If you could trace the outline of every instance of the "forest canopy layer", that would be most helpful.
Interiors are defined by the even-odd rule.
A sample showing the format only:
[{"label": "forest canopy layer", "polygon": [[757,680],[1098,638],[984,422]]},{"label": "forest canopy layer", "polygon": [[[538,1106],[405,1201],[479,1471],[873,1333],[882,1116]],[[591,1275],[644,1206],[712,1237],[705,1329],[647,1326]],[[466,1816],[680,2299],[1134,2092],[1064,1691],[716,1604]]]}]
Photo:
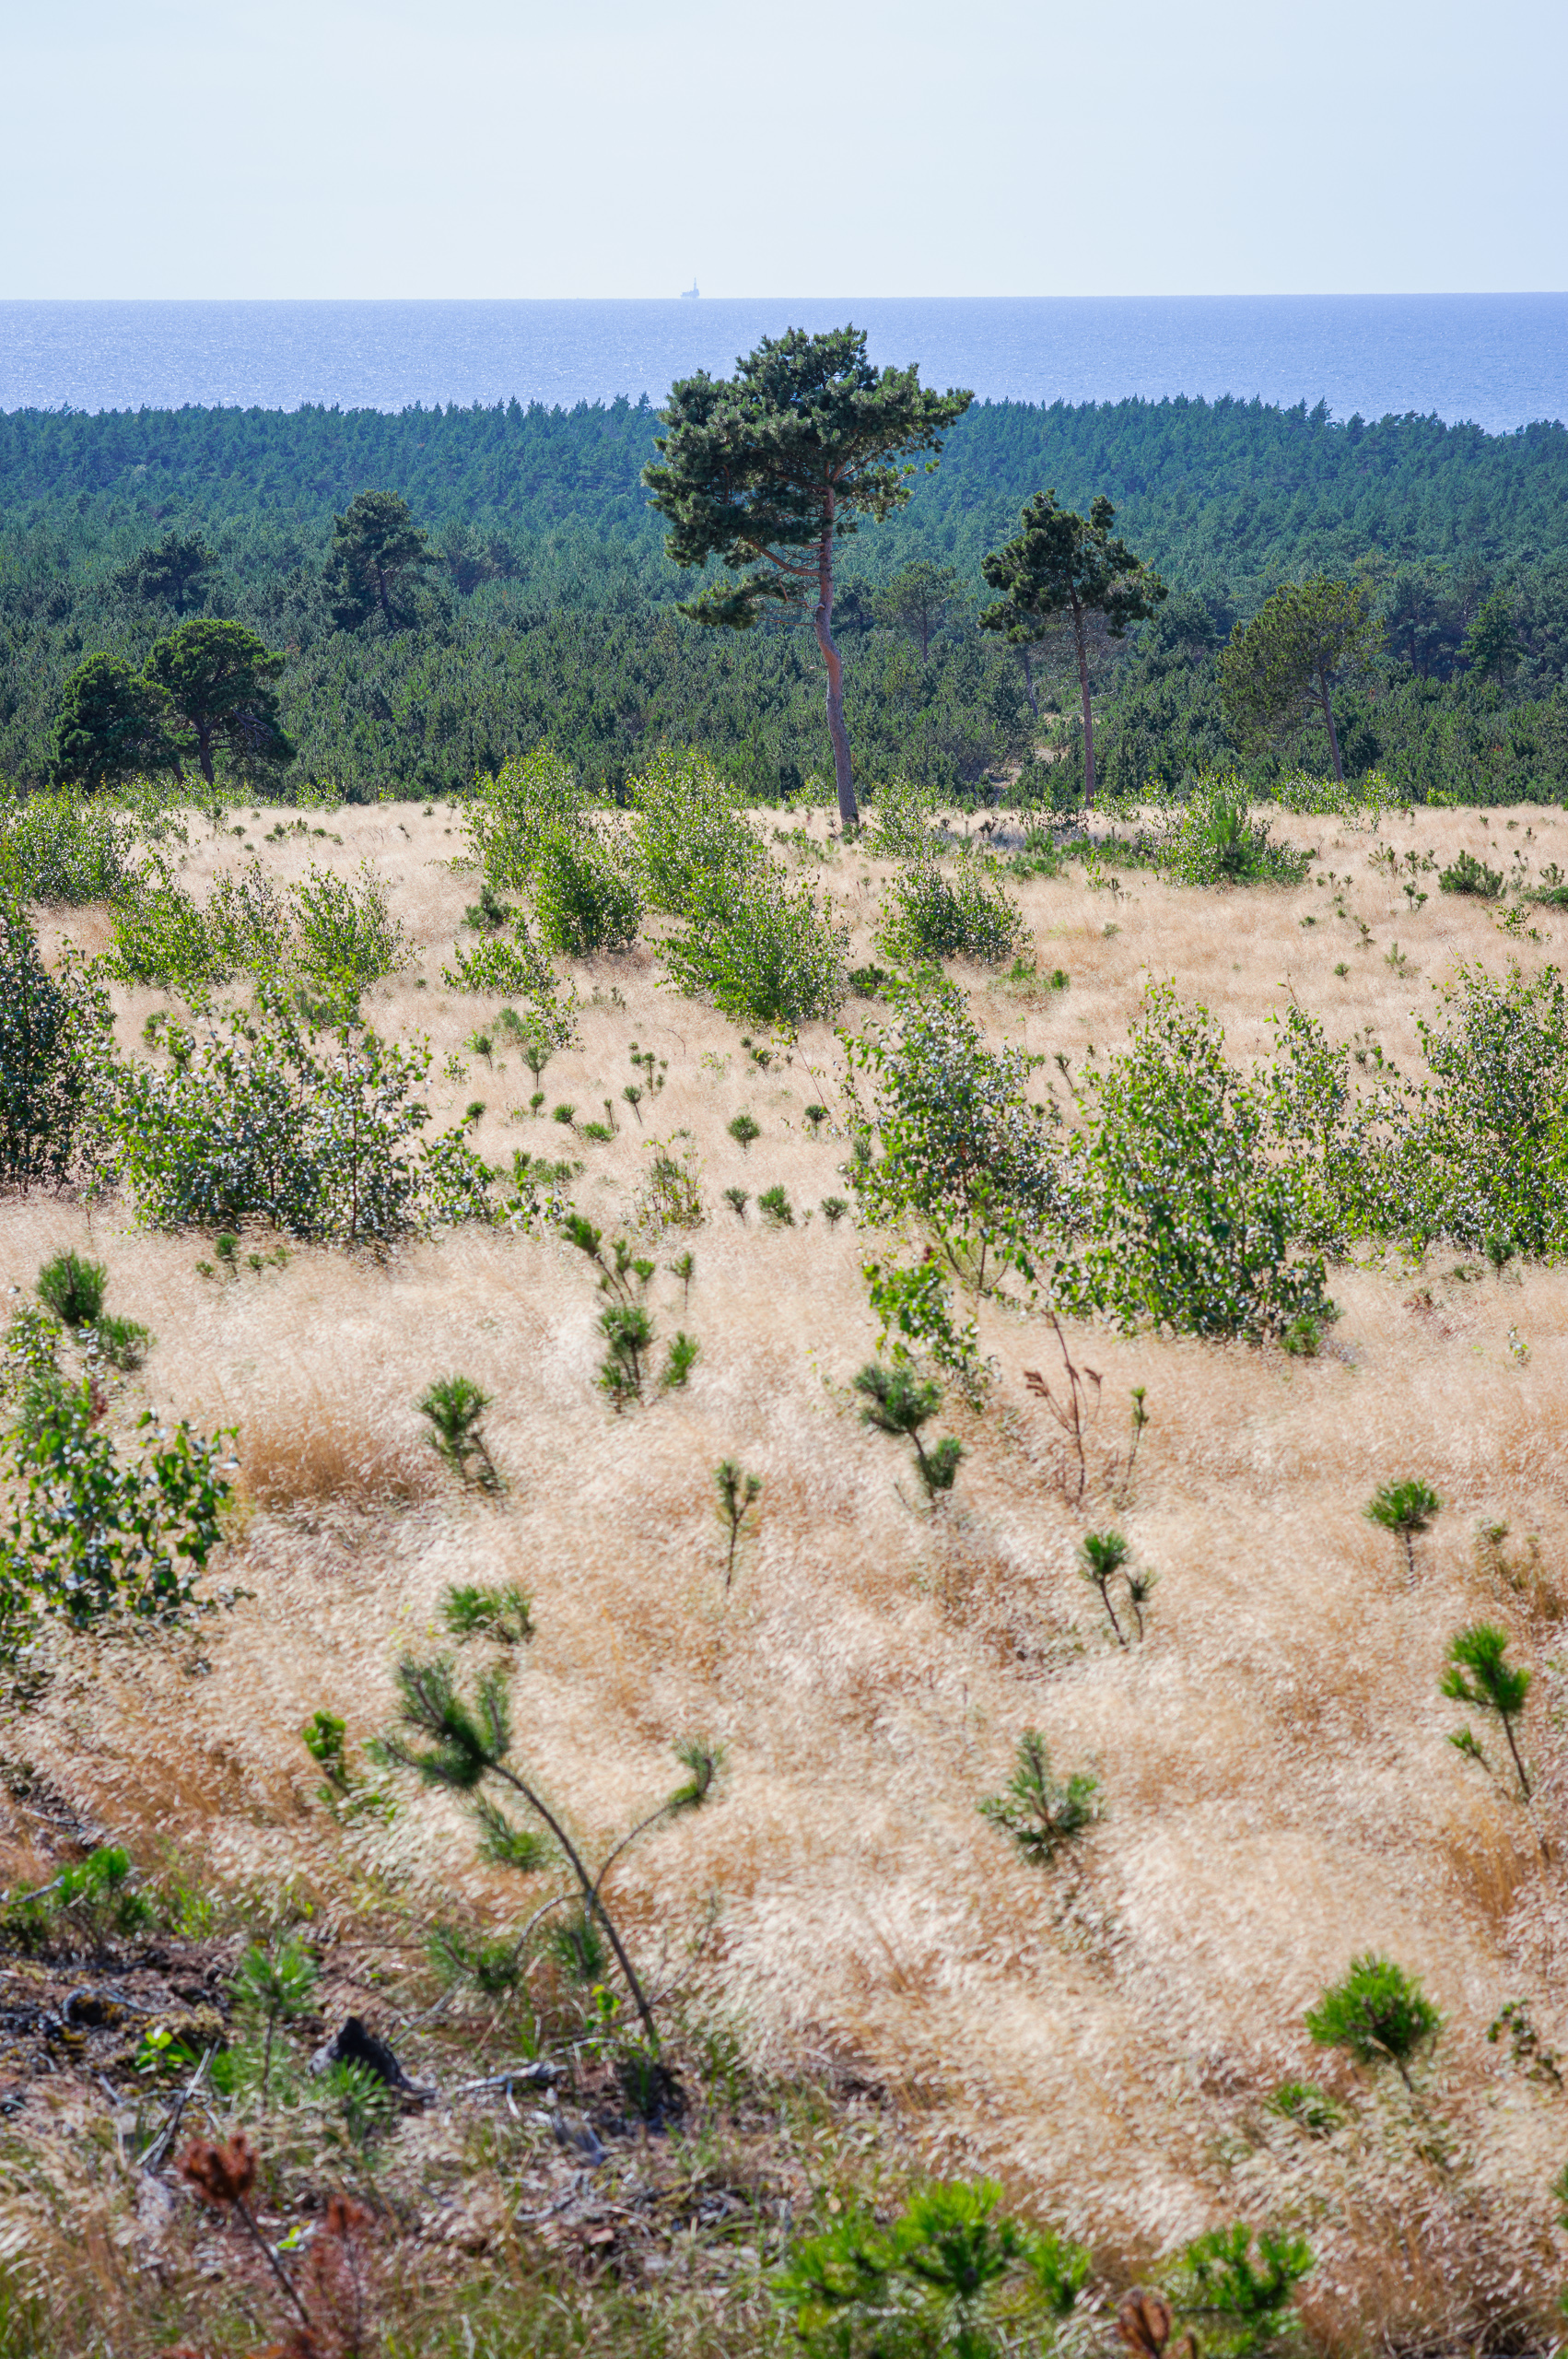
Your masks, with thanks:
[{"label": "forest canopy layer", "polygon": [[[715,643],[675,612],[696,583],[669,562],[639,479],[659,425],[652,405],[624,401],[562,411],[513,404],[468,409],[18,413],[0,417],[0,774],[26,786],[42,780],[63,684],[85,656],[106,651],[139,666],[171,621],[195,612],[242,622],[285,655],[281,722],[299,752],[290,780],[358,799],[454,791],[544,738],[559,745],[591,787],[614,792],[654,744],[701,742],[752,795],[793,794],[825,765],[818,655],[809,631],[787,618]],[[1011,536],[1024,501],[1047,487],[1074,509],[1108,495],[1127,538],[1173,591],[1156,620],[1098,653],[1096,747],[1104,782],[1123,794],[1235,766],[1264,786],[1284,767],[1328,767],[1312,723],[1267,751],[1234,744],[1220,703],[1218,650],[1281,582],[1321,574],[1359,584],[1383,627],[1379,661],[1346,690],[1340,730],[1350,773],[1378,768],[1410,798],[1478,800],[1568,792],[1568,428],[1545,423],[1504,438],[1417,416],[1334,424],[1325,409],[1181,399],[1071,407],[978,403],[953,428],[937,472],[919,476],[907,509],[846,543],[836,626],[846,640],[847,706],[870,780],[906,773],[954,791],[1007,773],[1036,799],[1071,800],[1082,782],[1081,728],[1057,716],[1067,671],[1045,651],[1040,716],[1017,652],[979,635],[983,556]],[[401,495],[432,551],[401,612],[379,605],[351,625],[329,579],[335,518],[368,490]],[[1492,637],[1475,635],[1490,602]]]}]

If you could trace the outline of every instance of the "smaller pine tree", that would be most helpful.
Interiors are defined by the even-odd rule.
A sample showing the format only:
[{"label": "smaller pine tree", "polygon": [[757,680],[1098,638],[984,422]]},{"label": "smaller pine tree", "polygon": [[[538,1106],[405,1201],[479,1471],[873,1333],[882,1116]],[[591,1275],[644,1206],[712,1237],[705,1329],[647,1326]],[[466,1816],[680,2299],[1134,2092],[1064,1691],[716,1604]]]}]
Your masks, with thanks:
[{"label": "smaller pine tree", "polygon": [[1354,1959],[1342,1981],[1325,1989],[1316,2006],[1306,2013],[1305,2025],[1316,2044],[1345,2049],[1360,2064],[1392,2061],[1409,2089],[1410,2063],[1421,2049],[1435,2039],[1442,2023],[1438,2011],[1426,1997],[1418,1979],[1392,1961],[1369,1952]]}]

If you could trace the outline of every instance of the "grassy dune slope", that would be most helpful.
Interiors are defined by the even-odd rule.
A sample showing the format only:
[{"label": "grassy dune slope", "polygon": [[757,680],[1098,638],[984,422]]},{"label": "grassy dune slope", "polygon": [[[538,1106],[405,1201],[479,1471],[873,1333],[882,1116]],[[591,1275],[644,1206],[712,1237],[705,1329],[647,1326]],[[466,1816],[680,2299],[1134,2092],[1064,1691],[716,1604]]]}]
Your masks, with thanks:
[{"label": "grassy dune slope", "polygon": [[[584,1146],[576,1202],[607,1229],[628,1215],[654,1134],[691,1133],[709,1208],[694,1248],[689,1312],[667,1274],[652,1289],[659,1329],[701,1338],[690,1390],[615,1419],[593,1389],[595,1296],[584,1261],[560,1244],[473,1231],[378,1259],[302,1250],[285,1269],[204,1278],[200,1238],[154,1237],[44,1197],[0,1206],[0,1275],[18,1287],[66,1245],[108,1262],[111,1307],[146,1321],[159,1343],[125,1402],[238,1426],[248,1506],[221,1575],[254,1594],[190,1646],[64,1649],[56,1680],[2,1741],[133,1849],[172,1837],[230,1880],[296,1874],[341,1894],[378,1878],[515,1912],[517,1879],[480,1866],[456,1813],[418,1799],[386,1830],[343,1838],[316,1808],[299,1726],[323,1706],[363,1739],[386,1718],[397,1648],[428,1643],[446,1583],[517,1578],[536,1601],[518,1718],[538,1768],[591,1838],[619,1828],[670,1784],[669,1743],[700,1730],[731,1747],[725,1799],[628,1856],[616,1883],[656,1980],[714,1913],[698,1978],[756,2056],[850,2059],[899,2092],[933,2161],[995,2170],[1028,2201],[1139,2258],[1233,2216],[1298,2219],[1324,2259],[1308,2310],[1329,2345],[1454,2315],[1517,2270],[1520,2314],[1539,2315],[1564,2266],[1547,2188],[1562,2161],[1562,2095],[1512,2074],[1485,2029],[1506,1999],[1527,1997],[1543,2039],[1565,2047],[1561,1584],[1568,1596],[1568,1277],[1554,1269],[1493,1277],[1336,1273],[1343,1315],[1323,1356],[1073,1333],[1104,1381],[1099,1455],[1123,1440],[1129,1387],[1146,1386],[1151,1420],[1127,1504],[1069,1504],[1055,1428],[1022,1378],[1054,1367],[1050,1332],[984,1309],[980,1338],[1001,1372],[982,1418],[950,1404],[969,1454],[939,1516],[919,1508],[903,1447],[860,1426],[845,1388],[875,1343],[860,1273],[866,1238],[802,1213],[843,1187],[843,1097],[836,1041],[820,1027],[760,1071],[721,1019],[662,988],[653,955],[581,969],[582,1043],[548,1068],[547,1099],[622,1117],[614,1144]],[[1435,893],[1413,916],[1367,861],[1375,844],[1554,854],[1568,827],[1547,814],[1421,813],[1374,836],[1295,820],[1372,933],[1331,915],[1328,888],[1192,894],[1130,875],[1117,896],[1064,878],[1019,887],[1042,969],[1067,968],[1070,988],[1032,997],[978,973],[963,976],[989,1033],[1077,1061],[1123,1040],[1145,980],[1169,977],[1223,1020],[1235,1057],[1262,1052],[1285,992],[1413,1066],[1416,1013],[1458,961],[1556,958],[1559,943],[1504,940],[1483,905]],[[441,1088],[454,1113],[482,1097],[481,1152],[562,1151],[569,1135],[525,1114],[532,1079],[514,1057],[490,1070],[462,1044],[491,1005],[448,993],[439,978],[473,883],[439,864],[460,846],[447,818],[356,811],[265,857],[287,877],[313,855],[384,873],[419,961],[373,998],[372,1020],[469,1066]],[[1370,1948],[1420,1973],[1446,2017],[1418,2137],[1405,2099],[1310,2048],[1301,2018],[1325,1982]],[[1551,1864],[1517,1806],[1444,1743],[1460,1715],[1437,1692],[1448,1637],[1481,1614],[1504,1621],[1537,1673],[1527,1728]],[[1106,1818],[1056,1871],[1030,1868],[977,1815],[1028,1725],[1105,1783]],[[460,1494],[423,1439],[414,1396],[455,1368],[495,1393],[488,1438],[510,1488],[498,1504]],[[1143,1647],[1117,1649],[1072,1561],[1082,1530],[1117,1520],[1161,1576]],[[1445,1503],[1409,1584],[1393,1543],[1361,1514],[1375,1485],[1416,1474]],[[728,1455],[764,1476],[760,1529],[726,1594],[710,1473]],[[1262,2107],[1286,2079],[1310,2079],[1356,2103],[1346,2129],[1312,2140]],[[879,867],[838,848],[821,871],[869,956]],[[638,1125],[619,1097],[633,1041],[668,1060],[668,1085]],[[783,1183],[798,1213],[792,1230],[736,1220],[720,1191]],[[241,847],[202,839],[185,874],[196,888]],[[743,1106],[762,1127],[748,1154],[726,1132]],[[0,1873],[29,1872],[18,1819]],[[127,1040],[158,999],[123,995]],[[1506,1521],[1505,1568],[1474,1533]],[[107,922],[89,910],[68,931],[98,947]],[[802,1115],[813,1099],[835,1112],[814,1141]]]}]

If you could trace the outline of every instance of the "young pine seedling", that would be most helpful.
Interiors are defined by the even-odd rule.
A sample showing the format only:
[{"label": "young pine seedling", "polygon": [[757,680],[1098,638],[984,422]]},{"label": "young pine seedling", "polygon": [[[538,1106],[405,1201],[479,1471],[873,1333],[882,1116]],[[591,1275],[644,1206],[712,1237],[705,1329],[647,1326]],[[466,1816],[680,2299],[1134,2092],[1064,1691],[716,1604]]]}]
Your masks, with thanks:
[{"label": "young pine seedling", "polygon": [[471,1637],[483,1636],[509,1648],[530,1641],[535,1633],[532,1619],[532,1600],[516,1582],[502,1586],[454,1585],[446,1589],[439,1610],[448,1630],[461,1643]]},{"label": "young pine seedling", "polygon": [[1416,1479],[1380,1487],[1363,1511],[1365,1519],[1390,1532],[1403,1543],[1409,1585],[1414,1586],[1413,1538],[1427,1531],[1441,1509],[1441,1499],[1426,1484]]},{"label": "young pine seedling", "polygon": [[[1505,1660],[1508,1634],[1496,1625],[1482,1624],[1462,1629],[1451,1641],[1447,1666],[1440,1682],[1443,1696],[1500,1719],[1520,1785],[1522,1798],[1528,1802],[1532,1791],[1515,1734],[1515,1725],[1523,1713],[1532,1678],[1527,1668],[1511,1666]],[[1484,1751],[1468,1728],[1449,1737],[1457,1748],[1484,1762]]]},{"label": "young pine seedling", "polygon": [[748,1515],[754,1508],[763,1487],[762,1477],[743,1471],[735,1461],[725,1460],[715,1469],[714,1478],[719,1498],[718,1516],[728,1535],[725,1589],[731,1589],[736,1555]]},{"label": "young pine seedling", "polygon": [[616,1844],[595,1875],[572,1839],[560,1813],[552,1807],[528,1769],[514,1763],[507,1668],[498,1664],[480,1677],[472,1702],[457,1690],[450,1659],[421,1661],[406,1656],[399,1666],[400,1727],[378,1741],[375,1756],[385,1764],[414,1771],[425,1784],[468,1797],[486,1857],[536,1872],[544,1856],[538,1837],[513,1824],[486,1788],[498,1786],[516,1798],[544,1830],[580,1893],[584,1920],[607,1941],[639,2018],[649,2051],[658,2051],[658,2035],[652,2005],[603,1895],[612,1866],[629,1846],[663,1819],[699,1808],[711,1796],[720,1766],[720,1749],[695,1739],[674,1748],[688,1774],[685,1782]]},{"label": "young pine seedling", "polygon": [[731,1187],[723,1191],[723,1200],[743,1223],[746,1207],[750,1200],[748,1191],[739,1187]]},{"label": "young pine seedling", "polygon": [[695,1254],[688,1249],[678,1256],[668,1267],[668,1273],[681,1283],[683,1289],[683,1317],[686,1313],[689,1304],[689,1290],[695,1273]]},{"label": "young pine seedling", "polygon": [[660,1390],[684,1389],[699,1355],[700,1345],[696,1339],[678,1331],[673,1339],[660,1378]]},{"label": "young pine seedling", "polygon": [[1325,1989],[1316,2007],[1307,2011],[1305,2021],[1309,2036],[1316,2045],[1344,2049],[1360,2064],[1392,2061],[1409,2090],[1411,2086],[1409,2066],[1422,2048],[1435,2039],[1441,2025],[1440,2014],[1425,1995],[1418,1979],[1387,1959],[1369,1952],[1354,1959],[1342,1981]]},{"label": "young pine seedling", "polygon": [[106,1267],[82,1259],[74,1251],[67,1251],[44,1265],[38,1277],[36,1290],[46,1309],[66,1327],[74,1331],[95,1325],[100,1320],[108,1276]]},{"label": "young pine seedling", "polygon": [[1087,1533],[1079,1549],[1079,1570],[1082,1578],[1098,1593],[1118,1643],[1124,1648],[1129,1643],[1115,1611],[1110,1592],[1112,1581],[1125,1574],[1126,1561],[1130,1552],[1129,1543],[1120,1532]]},{"label": "young pine seedling", "polygon": [[500,1482],[479,1423],[493,1399],[473,1379],[459,1373],[432,1382],[415,1405],[416,1412],[429,1421],[431,1444],[462,1481],[476,1479],[481,1489],[499,1490]]},{"label": "young pine seedling", "polygon": [[1014,1773],[1003,1794],[984,1798],[977,1806],[980,1814],[1000,1830],[1009,1835],[1032,1861],[1049,1866],[1062,1848],[1081,1835],[1099,1814],[1098,1781],[1087,1772],[1073,1773],[1064,1783],[1052,1775],[1046,1741],[1038,1730],[1025,1730],[1016,1748]]},{"label": "young pine seedling", "polygon": [[743,1151],[749,1152],[750,1145],[760,1134],[760,1127],[749,1112],[743,1110],[736,1115],[728,1125],[728,1134],[741,1145]]},{"label": "young pine seedling", "polygon": [[757,1197],[759,1210],[771,1227],[794,1226],[794,1215],[787,1192],[781,1184],[778,1184]]},{"label": "young pine seedling", "polygon": [[278,2025],[310,2012],[320,1978],[316,1959],[298,1942],[287,1939],[270,1949],[253,1943],[240,1958],[232,1987],[232,2001],[242,2012],[261,2018],[264,2025],[262,2072],[262,2103],[264,2109],[269,2100],[270,2073],[275,2036]]},{"label": "young pine seedling", "polygon": [[920,1439],[920,1429],[936,1413],[942,1400],[942,1387],[934,1381],[921,1381],[906,1367],[884,1367],[875,1362],[865,1365],[853,1379],[854,1389],[863,1396],[862,1421],[887,1434],[908,1438],[915,1450],[918,1470],[934,1515],[940,1496],[951,1490],[965,1450],[958,1439],[949,1436],[928,1450]]},{"label": "young pine seedling", "polygon": [[828,1109],[818,1104],[812,1104],[803,1109],[803,1118],[810,1126],[813,1139],[819,1134],[821,1124],[828,1119]]},{"label": "young pine seedling", "polygon": [[643,1092],[637,1085],[628,1084],[625,1086],[621,1093],[623,1099],[632,1109],[639,1128],[641,1127],[641,1118],[639,1109]]},{"label": "young pine seedling", "polygon": [[843,1219],[850,1210],[848,1201],[837,1196],[830,1196],[822,1200],[820,1208],[830,1231],[836,1228],[839,1221]]}]

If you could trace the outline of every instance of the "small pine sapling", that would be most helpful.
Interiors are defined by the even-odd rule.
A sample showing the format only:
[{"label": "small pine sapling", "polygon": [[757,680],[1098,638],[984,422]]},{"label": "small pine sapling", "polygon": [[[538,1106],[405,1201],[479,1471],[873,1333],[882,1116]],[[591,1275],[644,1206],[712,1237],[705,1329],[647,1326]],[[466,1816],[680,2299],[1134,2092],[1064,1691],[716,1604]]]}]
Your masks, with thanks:
[{"label": "small pine sapling", "polygon": [[655,1341],[655,1331],[648,1310],[639,1303],[610,1303],[598,1320],[600,1332],[608,1347],[596,1381],[617,1414],[632,1401],[641,1402],[648,1359]]},{"label": "small pine sapling", "polygon": [[700,1352],[700,1345],[696,1339],[678,1331],[673,1339],[660,1378],[661,1390],[681,1389],[685,1386]]},{"label": "small pine sapling", "polygon": [[689,1307],[689,1290],[695,1273],[695,1254],[688,1249],[679,1255],[668,1267],[668,1273],[681,1283],[683,1289],[682,1314],[685,1315]]},{"label": "small pine sapling", "polygon": [[1145,1637],[1144,1609],[1149,1604],[1158,1582],[1159,1576],[1153,1568],[1145,1567],[1136,1571],[1127,1570],[1124,1574],[1129,1598],[1135,1619],[1138,1638],[1141,1644]]},{"label": "small pine sapling", "polygon": [[310,1953],[295,1941],[286,1940],[269,1949],[254,1943],[241,1956],[230,1992],[237,2009],[261,2018],[264,2025],[262,2072],[262,2105],[268,2105],[273,2048],[277,2025],[309,2012],[319,1982],[319,1966]]},{"label": "small pine sapling", "polygon": [[456,1374],[432,1382],[415,1405],[417,1414],[429,1420],[431,1445],[462,1481],[476,1480],[480,1488],[494,1492],[502,1487],[479,1421],[492,1403],[492,1397],[469,1377]]},{"label": "small pine sapling", "polygon": [[942,1386],[933,1381],[921,1381],[907,1367],[896,1366],[890,1370],[874,1362],[867,1364],[853,1379],[854,1389],[863,1396],[862,1421],[885,1433],[909,1439],[915,1450],[918,1469],[933,1515],[941,1495],[950,1491],[965,1450],[957,1438],[949,1436],[928,1450],[922,1443],[919,1430],[935,1414],[942,1401]]},{"label": "small pine sapling", "polygon": [[1263,2230],[1255,2237],[1250,2224],[1239,2223],[1204,2234],[1183,2247],[1171,2291],[1184,2315],[1196,2314],[1210,2321],[1209,2347],[1236,2359],[1275,2349],[1289,2338],[1295,2324],[1295,2289],[1316,2266],[1312,2248],[1300,2237]]},{"label": "small pine sapling", "polygon": [[741,1145],[743,1151],[749,1152],[750,1145],[760,1134],[760,1127],[750,1113],[743,1110],[736,1115],[728,1125],[728,1134]]},{"label": "small pine sapling", "polygon": [[1028,1729],[1018,1741],[1013,1775],[1002,1794],[985,1798],[977,1805],[982,1817],[1009,1836],[1033,1862],[1050,1866],[1059,1850],[1081,1835],[1100,1815],[1098,1780],[1087,1772],[1075,1772],[1061,1782],[1051,1772],[1047,1746],[1040,1731]]},{"label": "small pine sapling", "polygon": [[1422,2048],[1434,2040],[1441,2026],[1440,2013],[1426,1997],[1418,1979],[1387,1959],[1368,1952],[1354,1960],[1342,1981],[1325,1989],[1316,2007],[1308,2010],[1305,2018],[1308,2034],[1316,2045],[1345,2049],[1359,2064],[1392,2061],[1408,2089],[1411,2087],[1409,2065]]},{"label": "small pine sapling", "polygon": [[1111,1600],[1110,1584],[1119,1575],[1125,1576],[1125,1564],[1131,1548],[1125,1536],[1115,1531],[1086,1535],[1079,1548],[1079,1570],[1082,1578],[1098,1593],[1118,1643],[1125,1648],[1129,1643]]},{"label": "small pine sapling", "polygon": [[[1523,1714],[1532,1677],[1528,1668],[1511,1666],[1505,1660],[1509,1634],[1494,1625],[1480,1624],[1462,1629],[1450,1643],[1447,1666],[1441,1679],[1441,1694],[1480,1713],[1490,1714],[1500,1719],[1518,1778],[1523,1800],[1529,1802],[1531,1788],[1515,1735],[1515,1724]],[[1484,1752],[1469,1729],[1449,1738],[1460,1750],[1484,1761]]]},{"label": "small pine sapling", "polygon": [[1506,2002],[1487,2030],[1488,2042],[1495,2046],[1505,2034],[1509,2040],[1512,2064],[1526,2076],[1562,2090],[1564,2086],[1562,2055],[1542,2040],[1531,2019],[1528,2003],[1521,2000]]},{"label": "small pine sapling", "polygon": [[748,1191],[739,1187],[731,1187],[722,1191],[723,1200],[743,1223],[746,1207],[750,1200]]},{"label": "small pine sapling", "polygon": [[1441,1499],[1423,1481],[1411,1480],[1380,1487],[1363,1510],[1364,1518],[1393,1534],[1404,1546],[1408,1582],[1413,1587],[1415,1575],[1413,1539],[1426,1531],[1441,1510]]},{"label": "small pine sapling", "polygon": [[470,1798],[486,1855],[534,1870],[542,1862],[537,1838],[514,1825],[485,1790],[488,1784],[504,1788],[541,1824],[558,1855],[567,1863],[581,1897],[583,1923],[607,1941],[638,2015],[649,2051],[659,2046],[653,2008],[603,1895],[609,1872],[628,1847],[662,1820],[696,1810],[711,1797],[721,1763],[720,1749],[696,1738],[674,1748],[688,1775],[681,1786],[617,1843],[594,1874],[562,1821],[526,1770],[512,1761],[512,1734],[507,1670],[498,1664],[480,1677],[472,1701],[457,1691],[450,1658],[423,1661],[405,1656],[398,1667],[399,1726],[377,1742],[376,1757],[390,1766],[412,1771],[424,1784]]},{"label": "small pine sapling", "polygon": [[820,1208],[831,1232],[850,1210],[848,1203],[840,1197],[834,1195],[822,1200]]},{"label": "small pine sapling", "polygon": [[569,1103],[559,1103],[552,1110],[552,1118],[556,1122],[569,1128],[575,1124],[576,1115],[575,1106]]},{"label": "small pine sapling", "polygon": [[49,1262],[40,1272],[36,1290],[46,1309],[65,1327],[74,1331],[96,1325],[101,1318],[108,1276],[106,1267],[82,1259],[72,1250]]},{"label": "small pine sapling", "polygon": [[757,1197],[759,1210],[771,1227],[794,1226],[794,1214],[783,1184],[777,1184]]},{"label": "small pine sapling", "polygon": [[728,1539],[725,1586],[727,1592],[731,1584],[737,1550],[748,1517],[763,1489],[763,1478],[743,1470],[736,1461],[725,1460],[715,1470],[719,1520],[726,1531]]},{"label": "small pine sapling", "polygon": [[803,1118],[810,1126],[813,1140],[818,1136],[822,1123],[828,1119],[828,1109],[818,1104],[807,1105],[803,1111]]},{"label": "small pine sapling", "polygon": [[639,1109],[643,1092],[637,1085],[629,1084],[624,1086],[621,1094],[624,1101],[632,1109],[639,1128],[641,1127],[641,1118]]},{"label": "small pine sapling", "polygon": [[450,1633],[460,1641],[480,1635],[509,1648],[530,1641],[535,1634],[532,1619],[532,1598],[515,1582],[502,1586],[452,1585],[444,1591],[439,1607],[440,1616]]}]

